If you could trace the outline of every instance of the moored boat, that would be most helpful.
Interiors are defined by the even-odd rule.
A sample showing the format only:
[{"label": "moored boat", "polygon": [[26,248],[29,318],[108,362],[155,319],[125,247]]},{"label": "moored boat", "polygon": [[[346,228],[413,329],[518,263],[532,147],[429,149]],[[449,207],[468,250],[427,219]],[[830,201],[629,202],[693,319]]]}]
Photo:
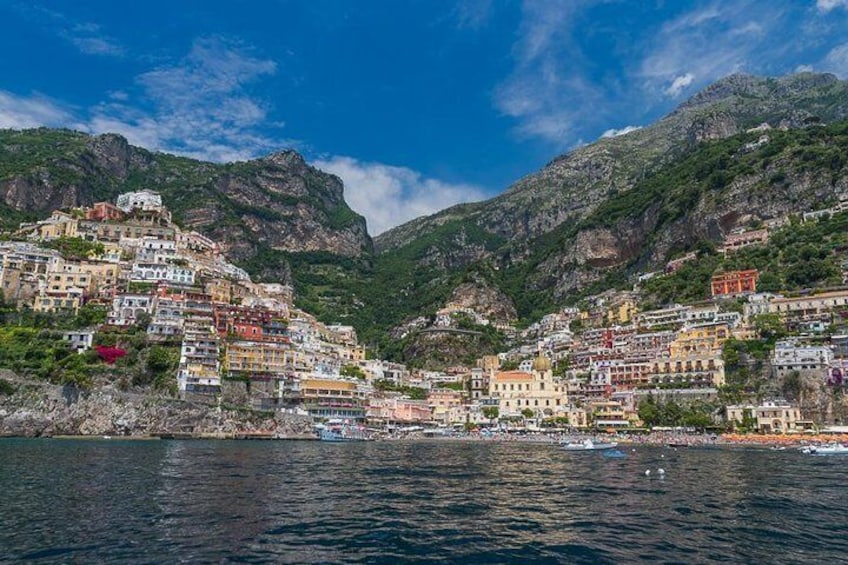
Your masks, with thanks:
[{"label": "moored boat", "polygon": [[807,446],[802,449],[802,453],[814,455],[848,455],[848,447],[840,443],[831,443],[831,444],[816,446]]},{"label": "moored boat", "polygon": [[319,440],[330,442],[346,442],[369,441],[373,439],[364,428],[347,425],[332,424],[330,425],[320,425],[316,426],[318,432]]},{"label": "moored boat", "polygon": [[612,449],[618,445],[617,442],[595,442],[589,438],[580,442],[570,442],[563,445],[563,449],[570,451],[594,451]]}]

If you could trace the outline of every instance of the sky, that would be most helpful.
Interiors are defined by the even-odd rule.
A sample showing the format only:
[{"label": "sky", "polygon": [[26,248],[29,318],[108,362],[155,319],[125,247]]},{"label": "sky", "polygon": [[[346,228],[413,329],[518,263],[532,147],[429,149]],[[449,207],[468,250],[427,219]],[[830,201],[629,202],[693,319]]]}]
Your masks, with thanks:
[{"label": "sky", "polygon": [[802,71],[830,72],[848,79],[848,0],[615,1],[547,0],[322,0],[235,2],[218,0],[121,2],[0,0],[0,128],[67,127],[90,133],[117,132],[141,147],[220,162],[251,159],[292,147],[320,168],[343,178],[347,203],[366,217],[371,235],[453,204],[490,198],[562,153],[605,136],[620,135],[652,123],[705,86],[735,71],[772,76]]}]

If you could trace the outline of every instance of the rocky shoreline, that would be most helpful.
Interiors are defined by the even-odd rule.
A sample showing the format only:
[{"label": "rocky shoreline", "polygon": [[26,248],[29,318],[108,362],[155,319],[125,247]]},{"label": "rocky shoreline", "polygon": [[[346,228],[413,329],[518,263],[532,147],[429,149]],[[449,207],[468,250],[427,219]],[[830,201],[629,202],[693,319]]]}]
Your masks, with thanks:
[{"label": "rocky shoreline", "polygon": [[155,436],[229,437],[290,439],[299,439],[314,436],[312,422],[309,417],[277,411],[259,411],[244,407],[187,401],[151,393],[121,391],[109,385],[92,391],[82,391],[70,386],[63,386],[19,377],[10,372],[0,371],[0,377],[6,384],[4,393],[0,393],[0,436],[27,437],[86,436],[148,437]]}]

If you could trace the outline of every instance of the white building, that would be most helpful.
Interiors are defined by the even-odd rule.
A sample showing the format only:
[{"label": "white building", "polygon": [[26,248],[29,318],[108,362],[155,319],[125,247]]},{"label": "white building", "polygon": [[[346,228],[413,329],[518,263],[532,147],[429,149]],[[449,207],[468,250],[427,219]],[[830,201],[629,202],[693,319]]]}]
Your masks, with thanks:
[{"label": "white building", "polygon": [[786,339],[777,343],[772,355],[772,367],[775,377],[783,377],[794,371],[802,375],[817,377],[823,379],[827,378],[833,356],[833,352],[830,347],[824,346],[800,345]]},{"label": "white building", "polygon": [[152,314],[154,307],[155,297],[147,294],[120,294],[113,299],[112,306],[107,318],[107,324],[117,326],[128,326],[136,323],[138,317],[144,313]]},{"label": "white building", "polygon": [[645,327],[649,328],[654,326],[679,325],[686,323],[692,309],[688,306],[675,305],[667,308],[637,313],[635,317],[636,324],[641,327]]},{"label": "white building", "polygon": [[130,279],[133,282],[154,282],[163,281],[174,284],[187,285],[193,285],[195,282],[195,272],[193,269],[172,264],[162,263],[134,263],[132,269]]},{"label": "white building", "polygon": [[80,353],[82,353],[92,348],[93,343],[94,331],[90,330],[79,330],[75,331],[70,331],[64,332],[62,338],[70,343],[71,348]]},{"label": "white building", "polygon": [[135,192],[130,192],[121,194],[117,197],[116,206],[125,213],[129,213],[133,210],[154,211],[160,211],[163,207],[161,195],[155,192],[146,190]]}]

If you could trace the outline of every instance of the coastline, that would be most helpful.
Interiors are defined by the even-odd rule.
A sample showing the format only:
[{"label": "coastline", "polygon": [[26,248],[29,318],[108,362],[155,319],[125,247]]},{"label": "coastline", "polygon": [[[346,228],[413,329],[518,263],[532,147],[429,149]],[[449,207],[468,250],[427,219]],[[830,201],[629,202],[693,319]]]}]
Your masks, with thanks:
[{"label": "coastline", "polygon": [[[381,442],[418,442],[521,443],[558,446],[565,442],[590,439],[597,442],[615,442],[622,447],[633,448],[640,447],[682,449],[694,448],[727,449],[750,449],[799,448],[809,445],[836,443],[848,444],[848,434],[762,435],[723,434],[719,435],[679,434],[671,435],[662,432],[650,434],[618,437],[613,435],[585,433],[557,434],[532,433],[528,434],[504,433],[483,434],[479,433],[461,433],[450,435],[430,435],[418,433],[393,436],[377,436],[372,439]],[[11,434],[0,434],[0,439],[44,439],[82,441],[158,441],[188,440],[203,441],[320,441],[316,435],[306,433],[281,436],[265,432],[236,432],[156,432],[148,434],[120,435],[96,434],[65,434],[34,436]]]}]

